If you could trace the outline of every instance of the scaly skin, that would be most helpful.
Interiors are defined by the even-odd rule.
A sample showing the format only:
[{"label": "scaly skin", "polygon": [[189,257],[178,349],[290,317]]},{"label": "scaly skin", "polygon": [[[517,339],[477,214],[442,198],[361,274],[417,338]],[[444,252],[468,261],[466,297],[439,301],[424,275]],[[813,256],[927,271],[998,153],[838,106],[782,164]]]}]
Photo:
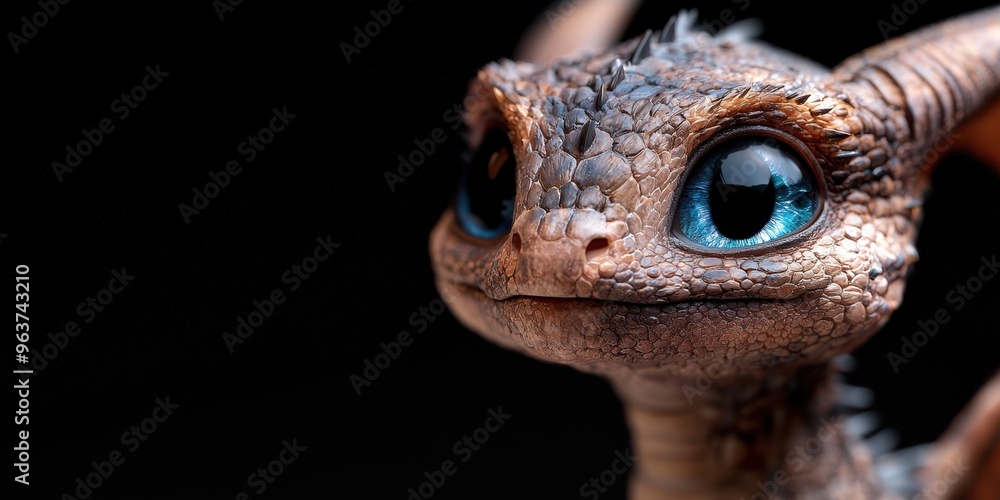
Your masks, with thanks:
[{"label": "scaly skin", "polygon": [[[506,129],[518,165],[511,232],[488,241],[465,234],[449,208],[432,232],[430,247],[438,287],[456,316],[471,329],[501,345],[545,361],[570,365],[608,378],[624,401],[638,459],[630,484],[631,498],[750,498],[766,481],[774,481],[774,495],[791,498],[872,498],[881,494],[864,449],[837,426],[830,360],[859,346],[884,325],[901,301],[908,267],[918,259],[914,247],[928,175],[954,130],[992,102],[1000,82],[1000,8],[991,8],[917,32],[852,57],[831,71],[795,55],[756,42],[727,40],[687,30],[682,18],[661,44],[657,32],[637,57],[632,55],[642,43],[639,37],[599,52],[554,59],[550,64],[503,60],[484,66],[470,88],[470,145],[474,151],[491,123]],[[741,252],[710,249],[687,242],[673,230],[676,200],[692,162],[702,149],[733,133],[753,133],[795,145],[821,178],[822,209],[805,230]],[[823,445],[805,460],[794,461],[794,452],[811,439]],[[622,81],[613,83],[616,59],[628,61]],[[979,141],[971,146],[988,159],[996,146]]]}]

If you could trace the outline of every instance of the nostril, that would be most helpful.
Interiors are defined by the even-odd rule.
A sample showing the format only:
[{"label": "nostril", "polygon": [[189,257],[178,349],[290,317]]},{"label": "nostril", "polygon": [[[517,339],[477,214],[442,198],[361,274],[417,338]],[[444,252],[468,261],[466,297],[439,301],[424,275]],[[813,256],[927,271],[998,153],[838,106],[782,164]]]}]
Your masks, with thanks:
[{"label": "nostril", "polygon": [[518,258],[521,248],[521,239],[518,232],[513,232],[511,236],[510,243],[510,249],[512,256],[515,260]]},{"label": "nostril", "polygon": [[605,238],[595,238],[589,242],[586,248],[586,259],[589,261],[601,258],[608,254],[609,244],[608,240]]}]

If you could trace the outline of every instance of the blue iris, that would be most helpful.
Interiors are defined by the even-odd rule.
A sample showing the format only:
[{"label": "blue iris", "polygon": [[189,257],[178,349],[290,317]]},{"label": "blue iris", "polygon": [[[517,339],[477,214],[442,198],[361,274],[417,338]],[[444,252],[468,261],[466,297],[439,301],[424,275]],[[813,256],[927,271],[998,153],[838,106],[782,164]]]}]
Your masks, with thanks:
[{"label": "blue iris", "polygon": [[818,191],[810,169],[795,151],[772,138],[758,137],[739,137],[720,144],[704,155],[687,179],[677,206],[678,228],[692,242],[713,248],[726,249],[741,249],[754,246],[792,234],[808,224],[820,207]]}]

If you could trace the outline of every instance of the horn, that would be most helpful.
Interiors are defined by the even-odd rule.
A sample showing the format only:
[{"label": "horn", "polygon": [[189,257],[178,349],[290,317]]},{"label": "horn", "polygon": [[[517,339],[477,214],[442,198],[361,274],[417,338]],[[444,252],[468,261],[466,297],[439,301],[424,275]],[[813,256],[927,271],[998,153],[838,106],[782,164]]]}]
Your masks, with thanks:
[{"label": "horn", "polygon": [[[834,69],[833,76],[848,86],[865,86],[888,105],[890,114],[905,117],[905,131],[896,126],[894,139],[902,143],[910,143],[909,152],[920,155],[944,141],[959,149],[964,149],[993,166],[1000,172],[1000,65],[1000,7],[990,7],[953,18],[884,42],[847,59]],[[881,25],[884,34],[891,28]]]},{"label": "horn", "polygon": [[517,60],[540,64],[548,64],[558,59],[588,52],[599,53],[620,39],[632,17],[642,2],[638,0],[591,0],[557,1],[546,8],[522,37],[514,54]]}]

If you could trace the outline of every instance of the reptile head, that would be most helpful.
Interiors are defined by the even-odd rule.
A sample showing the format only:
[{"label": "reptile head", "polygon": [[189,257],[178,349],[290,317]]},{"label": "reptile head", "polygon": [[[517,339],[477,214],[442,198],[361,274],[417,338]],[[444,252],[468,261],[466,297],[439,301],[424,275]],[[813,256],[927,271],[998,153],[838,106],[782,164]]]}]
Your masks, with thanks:
[{"label": "reptile head", "polygon": [[[820,362],[857,347],[881,327],[901,302],[907,269],[917,258],[914,243],[929,168],[956,139],[951,131],[987,98],[999,79],[1000,48],[973,49],[977,21],[996,30],[997,9],[880,46],[846,61],[832,71],[765,44],[691,31],[684,15],[659,32],[650,32],[606,50],[538,64],[502,60],[482,67],[466,98],[470,153],[455,200],[433,230],[430,247],[437,285],[456,316],[471,329],[500,344],[541,359],[604,374],[630,369],[679,376],[706,369],[735,374],[762,372],[781,366]],[[927,42],[948,35],[951,55]]]}]

